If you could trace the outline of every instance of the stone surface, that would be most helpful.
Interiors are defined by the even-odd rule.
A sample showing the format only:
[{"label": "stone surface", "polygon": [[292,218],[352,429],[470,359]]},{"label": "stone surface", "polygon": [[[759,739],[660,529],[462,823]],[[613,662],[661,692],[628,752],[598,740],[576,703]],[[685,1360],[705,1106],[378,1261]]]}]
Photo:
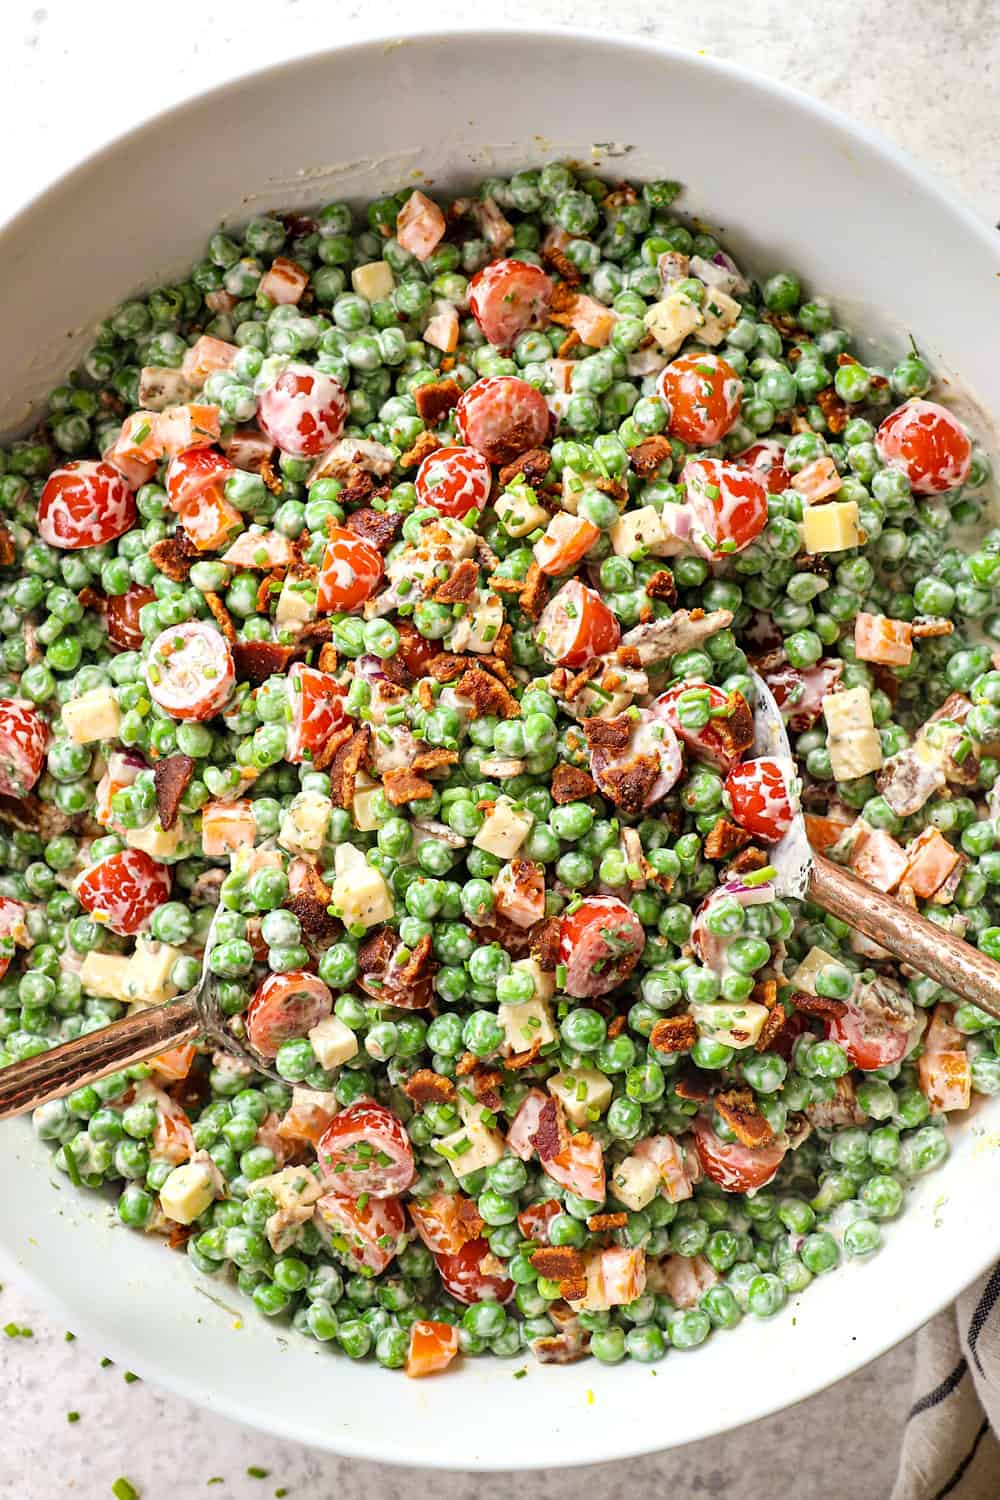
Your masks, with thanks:
[{"label": "stone surface", "polygon": [[[821,8],[780,0],[735,7],[730,0],[702,0],[698,7],[638,0],[627,11],[605,0],[510,0],[482,20],[612,27],[737,61],[818,97],[900,144],[990,222],[1000,215],[1000,10],[989,0],[967,0],[947,16],[935,0],[828,0]],[[22,147],[5,151],[0,184],[0,219],[5,218],[49,180],[136,120],[243,70],[354,36],[426,26],[428,9],[414,0],[267,0],[173,0],[155,28],[122,0],[52,0],[37,6],[9,2],[0,9],[0,52],[6,63],[0,106],[1,137]],[[284,1485],[291,1500],[381,1500],[422,1481],[417,1473],[346,1461],[254,1433],[100,1366],[101,1349],[65,1341],[58,1317],[14,1284],[0,1294],[0,1323],[32,1327],[33,1337],[0,1338],[4,1436],[0,1449],[0,1495],[33,1500],[65,1495],[101,1500],[117,1475],[128,1475],[145,1500],[212,1494],[236,1500],[262,1500]],[[772,1496],[838,1494],[877,1500],[888,1492],[902,1419],[908,1406],[913,1347],[906,1344],[827,1393],[747,1429],[664,1455],[595,1469],[491,1478],[488,1491],[500,1500],[530,1491],[541,1500],[568,1500],[580,1493],[648,1500],[663,1494],[765,1500]],[[439,1500],[469,1500],[487,1486],[476,1476],[451,1474],[433,1481]],[[465,0],[437,0],[432,24],[469,24]],[[696,156],[678,155],[677,176],[696,171]],[[266,1481],[246,1475],[248,1465],[269,1470]],[[792,211],[775,186],[775,212]],[[226,1482],[206,1490],[213,1475]]]}]

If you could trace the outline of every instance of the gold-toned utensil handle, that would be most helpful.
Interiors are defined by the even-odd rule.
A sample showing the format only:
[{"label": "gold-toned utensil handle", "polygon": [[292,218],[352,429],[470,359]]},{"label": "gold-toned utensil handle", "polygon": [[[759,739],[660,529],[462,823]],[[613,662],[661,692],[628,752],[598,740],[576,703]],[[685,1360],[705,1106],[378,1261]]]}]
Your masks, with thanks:
[{"label": "gold-toned utensil handle", "polygon": [[809,878],[807,898],[856,929],[906,963],[993,1016],[1000,1017],[1000,964],[952,933],[931,922],[916,911],[871,886],[848,871],[816,853]]},{"label": "gold-toned utensil handle", "polygon": [[197,1006],[196,992],[190,992],[162,1006],[151,1007],[33,1057],[0,1069],[0,1120],[32,1110],[39,1105],[77,1090],[110,1074],[197,1037],[205,1028]]}]

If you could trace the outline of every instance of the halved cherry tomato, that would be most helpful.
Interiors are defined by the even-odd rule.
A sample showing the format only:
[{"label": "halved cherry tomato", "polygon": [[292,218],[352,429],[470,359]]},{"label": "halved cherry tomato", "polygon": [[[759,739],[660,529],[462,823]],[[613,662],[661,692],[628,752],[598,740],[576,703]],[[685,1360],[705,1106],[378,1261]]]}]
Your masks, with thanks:
[{"label": "halved cherry tomato", "polygon": [[355,1198],[365,1193],[380,1198],[390,1197],[408,1188],[416,1173],[412,1149],[407,1133],[398,1118],[391,1110],[371,1099],[362,1098],[340,1112],[323,1133],[317,1148],[317,1159],[330,1192]]},{"label": "halved cherry tomato", "polygon": [[817,723],[822,712],[822,698],[833,691],[841,676],[844,664],[841,660],[821,658],[814,666],[806,669],[798,669],[785,665],[764,671],[763,676],[789,728],[797,733],[807,730]]},{"label": "halved cherry tomato", "polygon": [[756,837],[769,842],[778,842],[791,825],[793,813],[785,772],[778,761],[769,757],[759,757],[734,766],[726,778],[725,786],[735,820]]},{"label": "halved cherry tomato", "polygon": [[336,527],[330,529],[319,575],[317,603],[321,614],[353,611],[373,595],[383,575],[382,557],[377,550],[347,528]]},{"label": "halved cherry tomato", "polygon": [[743,467],[750,468],[764,484],[769,494],[781,494],[791,487],[792,477],[784,465],[784,446],[772,439],[765,439],[749,447],[734,457],[733,462]]},{"label": "halved cherry tomato", "polygon": [[483,1237],[467,1242],[456,1254],[437,1254],[434,1258],[442,1282],[449,1293],[457,1300],[467,1305],[483,1301],[495,1301],[505,1304],[514,1294],[514,1283],[505,1277],[481,1271],[482,1259],[490,1253],[487,1241]]},{"label": "halved cherry tomato", "polygon": [[258,424],[268,437],[283,451],[298,457],[315,457],[333,445],[342,435],[348,411],[347,397],[343,387],[336,379],[305,364],[290,365],[258,398]]},{"label": "halved cherry tomato", "polygon": [[592,896],[583,898],[575,908],[564,912],[560,923],[559,962],[567,969],[562,987],[569,995],[582,998],[602,995],[625,981],[635,968],[645,942],[645,932],[639,919],[623,901],[613,896]]},{"label": "halved cherry tomato", "polygon": [[235,472],[235,466],[228,457],[212,446],[188,448],[171,459],[166,472],[165,485],[170,506],[177,512],[181,512],[199,498],[210,494],[223,497],[225,481]]},{"label": "halved cherry tomato", "polygon": [[911,1040],[910,1030],[913,1019],[901,1018],[903,1025],[889,1013],[851,1002],[843,1015],[827,1022],[827,1038],[841,1045],[853,1066],[865,1071],[879,1068],[901,1061],[908,1051]]},{"label": "halved cherry tomato", "polygon": [[132,935],[146,925],[155,908],[168,900],[171,888],[171,876],[168,867],[154,860],[145,851],[129,848],[106,857],[88,868],[79,879],[75,889],[77,901],[100,922],[118,935]]},{"label": "halved cherry tomato", "polygon": [[668,428],[670,434],[693,446],[704,447],[718,443],[735,423],[740,411],[742,399],[742,382],[733,367],[719,355],[705,353],[683,355],[673,360],[663,369],[658,382],[658,392],[666,402],[670,413]]},{"label": "halved cherry tomato", "polygon": [[881,424],[875,436],[876,448],[884,463],[905,473],[914,491],[933,494],[955,488],[966,481],[971,465],[972,447],[969,437],[954,415],[946,408],[934,402],[915,398],[888,415]]},{"label": "halved cherry tomato", "polygon": [[[696,729],[688,728],[681,722],[678,703],[682,694],[693,689],[708,693],[710,710],[725,710],[728,702],[727,694],[717,686],[700,682],[686,682],[669,689],[654,700],[651,710],[654,716],[664,718],[695,758],[714,767],[725,775],[738,761],[746,746],[734,749],[731,737],[727,732],[727,719],[721,715],[709,719],[705,725]],[[747,720],[750,716],[750,711],[744,700]]]},{"label": "halved cherry tomato", "polygon": [[509,349],[522,332],[546,325],[554,285],[542,268],[514,259],[493,260],[474,276],[469,285],[469,307],[487,341],[501,349]]},{"label": "halved cherry tomato", "polygon": [[480,451],[491,463],[504,464],[544,442],[549,434],[549,412],[544,396],[524,380],[513,376],[483,377],[468,388],[460,398],[455,409],[457,429],[463,441]]},{"label": "halved cherry tomato", "polygon": [[155,592],[150,588],[133,583],[123,595],[108,596],[105,617],[108,637],[112,645],[124,650],[139,651],[145,639],[139,624],[139,614],[142,608],[156,599]]},{"label": "halved cherry tomato", "polygon": [[7,897],[0,897],[0,980],[5,975],[13,958],[15,946],[18,942],[26,945],[30,940],[26,925],[26,911],[24,906],[19,902]]},{"label": "halved cherry tomato", "polygon": [[332,1012],[333,998],[329,987],[316,975],[303,970],[293,970],[269,974],[258,987],[250,1002],[244,1017],[247,1038],[252,1047],[264,1058],[274,1058],[283,1042],[303,1036]]},{"label": "halved cherry tomato", "polygon": [[518,1226],[526,1239],[531,1239],[544,1246],[549,1244],[549,1226],[553,1218],[562,1211],[562,1205],[557,1199],[551,1199],[541,1202],[531,1203],[519,1211],[517,1217]]},{"label": "halved cherry tomato", "polygon": [[291,710],[291,721],[288,727],[286,758],[289,762],[297,764],[311,759],[314,753],[326,742],[333,730],[344,718],[344,690],[331,675],[300,663],[294,663],[288,674],[288,700]]},{"label": "halved cherry tomato", "polygon": [[361,1199],[346,1198],[328,1191],[317,1201],[313,1223],[327,1245],[352,1265],[378,1274],[386,1268],[405,1245],[407,1224],[403,1203],[397,1198],[380,1198],[370,1195]]},{"label": "halved cherry tomato", "polygon": [[621,638],[620,624],[597,592],[574,578],[564,585],[550,601],[541,615],[535,637],[549,663],[579,668],[593,657],[615,650]]},{"label": "halved cherry tomato", "polygon": [[534,546],[533,553],[540,570],[547,575],[554,576],[568,572],[576,563],[580,561],[600,536],[600,529],[584,518],[560,510],[550,520],[544,534]]},{"label": "halved cherry tomato", "polygon": [[146,679],[151,697],[170,716],[177,719],[201,721],[213,717],[226,703],[235,681],[235,670],[231,650],[219,631],[202,621],[189,621],[163,630],[153,642],[146,666]]},{"label": "halved cherry tomato", "polygon": [[420,463],[415,480],[416,495],[422,506],[432,507],[442,515],[462,519],[473,509],[481,511],[489,499],[492,483],[490,464],[475,447],[448,446],[433,451]]},{"label": "halved cherry tomato", "polygon": [[48,725],[34,707],[20,699],[0,698],[0,794],[20,798],[27,794],[36,783],[42,771],[49,734]]},{"label": "halved cherry tomato", "polygon": [[439,642],[423,637],[410,620],[397,619],[395,623],[400,639],[398,654],[407,671],[415,678],[424,677],[427,664],[440,653]]},{"label": "halved cherry tomato", "polygon": [[39,535],[51,546],[65,550],[74,550],[98,545],[115,540],[136,524],[137,512],[134,494],[125,479],[109,463],[89,461],[72,461],[53,471],[46,481],[39,500],[37,518]]},{"label": "halved cherry tomato", "polygon": [[785,1147],[776,1141],[770,1145],[752,1149],[737,1141],[725,1142],[716,1134],[707,1120],[697,1115],[691,1123],[696,1152],[706,1176],[728,1192],[743,1193],[763,1187],[776,1175],[785,1155]]},{"label": "halved cherry tomato", "polygon": [[483,1225],[473,1200],[460,1193],[447,1193],[439,1192],[413,1199],[408,1205],[409,1212],[419,1235],[425,1246],[434,1254],[457,1254],[466,1243],[481,1236]]},{"label": "halved cherry tomato", "polygon": [[721,558],[743,550],[763,531],[768,519],[767,491],[762,480],[750,469],[716,459],[699,459],[686,463],[680,479],[686,487],[688,505],[694,516],[691,538],[697,552],[708,558]]},{"label": "halved cherry tomato", "polygon": [[409,1349],[405,1369],[405,1374],[411,1378],[425,1377],[444,1370],[459,1352],[459,1329],[448,1323],[426,1320],[417,1320],[411,1325]]}]

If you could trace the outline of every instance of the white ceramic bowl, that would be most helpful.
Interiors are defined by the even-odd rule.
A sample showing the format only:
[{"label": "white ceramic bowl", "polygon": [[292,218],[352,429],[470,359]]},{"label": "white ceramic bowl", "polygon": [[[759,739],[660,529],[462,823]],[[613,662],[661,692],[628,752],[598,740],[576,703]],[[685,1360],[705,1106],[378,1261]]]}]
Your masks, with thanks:
[{"label": "white ceramic bowl", "polygon": [[[282,65],[208,94],[130,133],[45,192],[0,235],[0,323],[5,335],[0,431],[15,429],[82,351],[93,323],[130,292],[184,271],[221,219],[238,223],[257,211],[371,197],[419,181],[445,193],[484,176],[560,157],[588,161],[612,176],[682,178],[688,186],[681,206],[720,228],[741,263],[759,270],[796,267],[813,291],[833,295],[844,323],[899,352],[911,331],[938,370],[961,372],[963,389],[1000,412],[1000,371],[993,337],[1000,268],[996,240],[978,220],[950,203],[899,155],[815,103],[725,65],[626,39],[561,31],[466,33],[375,41]],[[854,1370],[910,1332],[954,1296],[1000,1252],[1000,1196],[993,1189],[1000,1099],[955,1130],[952,1160],[920,1184],[877,1258],[819,1281],[770,1324],[754,1321],[654,1367],[471,1360],[446,1377],[415,1384],[372,1365],[356,1366],[259,1319],[231,1286],[197,1278],[185,1257],[117,1227],[102,1201],[75,1193],[48,1165],[48,1152],[22,1123],[3,1128],[0,1256],[11,1274],[27,1276],[62,1302],[74,1327],[92,1330],[124,1364],[206,1406],[289,1437],[358,1457],[447,1467],[508,1469],[602,1461],[699,1439],[797,1401]]]}]

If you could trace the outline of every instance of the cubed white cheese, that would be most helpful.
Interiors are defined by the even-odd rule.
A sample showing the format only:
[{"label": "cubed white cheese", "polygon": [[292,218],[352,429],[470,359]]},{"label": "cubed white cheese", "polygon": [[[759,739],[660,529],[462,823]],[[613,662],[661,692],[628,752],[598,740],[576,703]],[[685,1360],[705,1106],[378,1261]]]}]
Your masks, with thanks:
[{"label": "cubed white cheese", "polygon": [[548,512],[531,498],[533,493],[526,485],[518,488],[504,491],[497,501],[496,510],[506,532],[513,538],[520,538],[540,527],[545,527],[549,519]]},{"label": "cubed white cheese", "polygon": [[813,946],[809,951],[790,977],[790,982],[797,988],[811,994],[815,994],[815,977],[822,969],[839,961],[833,955],[817,946]]},{"label": "cubed white cheese", "polygon": [[292,1090],[292,1109],[298,1109],[317,1108],[325,1111],[332,1116],[338,1112],[340,1105],[334,1092],[315,1090],[296,1085]]},{"label": "cubed white cheese", "polygon": [[475,846],[505,861],[512,859],[521,847],[530,832],[534,819],[530,811],[514,803],[512,799],[501,794],[473,842]]},{"label": "cubed white cheese", "polygon": [[665,353],[669,355],[676,353],[689,335],[702,328],[705,320],[701,311],[688,297],[678,292],[671,292],[662,300],[652,305],[645,314],[645,326]]},{"label": "cubed white cheese", "polygon": [[175,1167],[165,1181],[159,1195],[160,1206],[166,1217],[182,1225],[190,1224],[204,1212],[216,1197],[215,1179],[210,1163],[190,1161]]},{"label": "cubed white cheese", "polygon": [[804,547],[808,553],[814,554],[835,552],[854,548],[860,544],[861,538],[858,522],[858,506],[856,501],[833,501],[822,504],[809,505],[804,508],[801,529]]},{"label": "cubed white cheese", "polygon": [[839,781],[855,779],[881,768],[883,761],[881,741],[874,724],[869,690],[863,684],[843,691],[823,696],[822,705],[828,731],[827,745],[834,776]]},{"label": "cubed white cheese", "polygon": [[368,927],[389,921],[394,911],[392,896],[380,872],[368,864],[363,854],[350,844],[337,846],[335,858],[336,875],[332,888],[332,901],[346,925]]},{"label": "cubed white cheese", "polygon": [[495,595],[489,594],[470,602],[468,613],[458,619],[447,640],[448,649],[456,653],[467,652],[482,654],[491,654],[505,619],[502,601]]},{"label": "cubed white cheese", "polygon": [[769,1012],[764,1006],[752,1001],[738,1002],[720,1001],[690,1006],[691,1012],[701,1035],[728,1046],[739,1049],[754,1045],[759,1038]]},{"label": "cubed white cheese", "polygon": [[351,272],[352,288],[357,294],[370,302],[388,299],[394,289],[395,283],[392,270],[388,263],[383,260],[378,260],[357,267]]},{"label": "cubed white cheese", "polygon": [[129,847],[140,850],[159,860],[170,860],[177,857],[182,845],[189,840],[181,821],[177,821],[171,829],[164,830],[158,818],[154,819],[142,828],[124,830],[124,840]]},{"label": "cubed white cheese", "polygon": [[504,1151],[504,1138],[497,1130],[483,1121],[484,1106],[477,1101],[470,1103],[459,1092],[457,1103],[463,1121],[462,1127],[434,1143],[448,1162],[456,1176],[464,1177],[479,1169],[491,1166],[502,1158]]},{"label": "cubed white cheese", "polygon": [[282,1168],[278,1172],[254,1179],[247,1183],[249,1194],[266,1190],[271,1194],[280,1209],[285,1209],[315,1203],[322,1194],[323,1188],[318,1179],[303,1165]]},{"label": "cubed white cheese", "polygon": [[535,989],[535,997],[544,1000],[550,1000],[555,992],[555,978],[553,973],[542,969],[537,960],[531,957],[517,960],[512,965],[512,971],[527,973],[532,979]]},{"label": "cubed white cheese", "polygon": [[648,552],[669,541],[669,533],[661,515],[653,506],[642,506],[634,510],[626,512],[612,527],[609,534],[614,553],[620,557],[631,558],[637,553]]},{"label": "cubed white cheese", "polygon": [[295,796],[287,809],[278,834],[278,843],[289,852],[297,854],[318,852],[323,844],[333,805],[329,797],[314,791],[302,791]]},{"label": "cubed white cheese", "polygon": [[282,587],[275,613],[275,622],[277,627],[298,632],[304,624],[314,621],[317,615],[316,587],[303,588],[303,580],[288,576]]},{"label": "cubed white cheese", "polygon": [[594,1122],[595,1114],[601,1115],[610,1104],[613,1091],[612,1083],[605,1075],[590,1067],[577,1067],[551,1075],[547,1082],[547,1087],[550,1093],[561,1102],[568,1118],[579,1129],[584,1129]]},{"label": "cubed white cheese", "polygon": [[64,704],[62,711],[62,723],[72,741],[78,744],[86,744],[107,739],[118,739],[121,715],[115,694],[111,686],[99,686]]},{"label": "cubed white cheese", "polygon": [[98,997],[114,999],[127,1004],[129,997],[125,989],[129,959],[123,956],[91,951],[84,957],[79,974],[82,987],[87,994]]},{"label": "cubed white cheese", "polygon": [[714,346],[722,342],[728,332],[736,323],[741,313],[740,303],[723,291],[708,287],[702,311],[704,321],[699,333],[699,339],[706,344]]},{"label": "cubed white cheese", "polygon": [[323,1019],[307,1033],[308,1037],[321,1067],[327,1070],[333,1070],[352,1058],[358,1053],[359,1048],[356,1035],[339,1017],[332,1015]]},{"label": "cubed white cheese", "polygon": [[352,804],[352,813],[355,826],[360,832],[372,832],[382,826],[382,821],[375,812],[375,797],[382,789],[380,785],[371,781],[364,773],[359,773],[355,785],[355,792]]},{"label": "cubed white cheese", "polygon": [[657,1166],[650,1160],[628,1155],[613,1170],[611,1180],[611,1190],[614,1196],[629,1209],[635,1212],[641,1211],[655,1198],[660,1188],[660,1176]]},{"label": "cubed white cheese", "polygon": [[137,938],[135,951],[127,961],[123,985],[128,1002],[140,1002],[146,1005],[163,1004],[178,993],[178,986],[171,981],[170,975],[176,961],[185,955],[180,948],[140,936]]},{"label": "cubed white cheese", "polygon": [[509,1053],[526,1052],[536,1041],[543,1046],[557,1040],[549,1007],[545,999],[536,994],[531,1000],[512,1004],[501,1003],[498,1008],[498,1020],[504,1030],[505,1038],[504,1050]]}]

